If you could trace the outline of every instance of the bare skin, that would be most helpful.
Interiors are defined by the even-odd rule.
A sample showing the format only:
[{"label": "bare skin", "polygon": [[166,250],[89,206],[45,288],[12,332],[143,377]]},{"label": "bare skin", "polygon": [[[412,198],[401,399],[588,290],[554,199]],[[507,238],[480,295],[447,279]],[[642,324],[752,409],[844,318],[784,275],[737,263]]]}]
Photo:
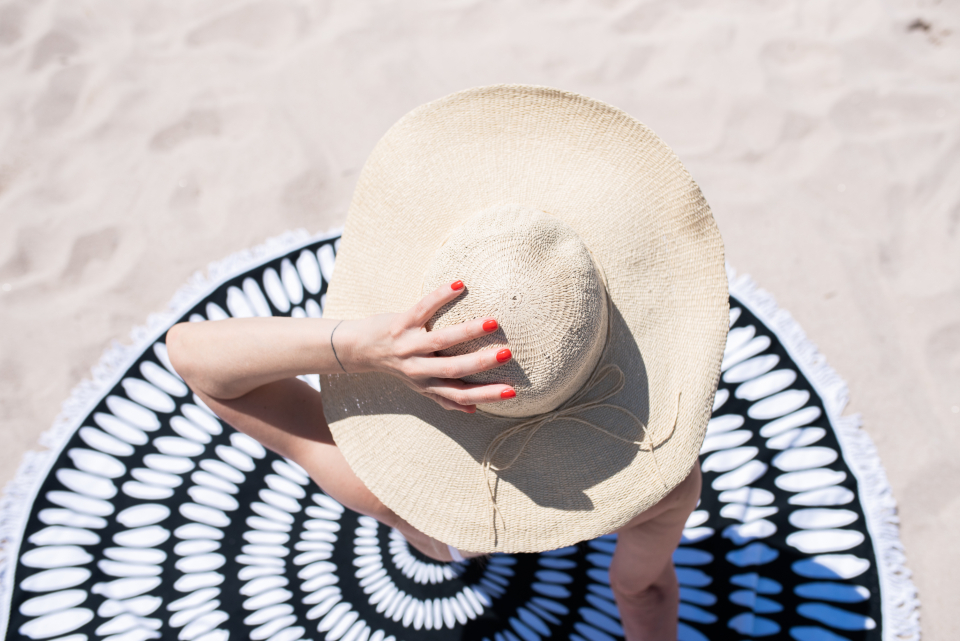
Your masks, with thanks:
[{"label": "bare skin", "polygon": [[[273,451],[299,464],[325,492],[348,508],[398,529],[416,549],[439,561],[452,560],[447,545],[413,528],[379,501],[354,474],[335,443],[324,417],[321,394],[295,377],[304,374],[341,372],[341,364],[350,373],[378,371],[397,376],[413,389],[452,411],[474,412],[478,403],[496,402],[513,388],[504,384],[472,385],[458,380],[463,376],[500,366],[497,349],[453,357],[438,357],[433,352],[491,333],[489,319],[478,319],[429,333],[422,328],[438,309],[464,291],[450,287],[436,289],[404,314],[384,314],[354,321],[267,318],[241,319],[176,325],[168,332],[166,342],[172,364],[185,381],[219,417]],[[676,639],[679,595],[672,559],[686,520],[700,496],[700,471],[698,467],[659,504],[639,515],[618,531],[618,544],[609,573],[628,641]],[[330,347],[330,335],[335,330],[336,357]],[[463,551],[466,558],[478,555]]]}]

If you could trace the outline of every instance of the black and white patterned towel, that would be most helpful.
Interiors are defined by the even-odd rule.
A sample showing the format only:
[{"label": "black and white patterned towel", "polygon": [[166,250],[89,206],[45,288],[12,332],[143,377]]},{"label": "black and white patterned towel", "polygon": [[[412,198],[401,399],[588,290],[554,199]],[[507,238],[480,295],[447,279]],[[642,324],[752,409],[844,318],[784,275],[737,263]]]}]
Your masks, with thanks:
[{"label": "black and white patterned towel", "polygon": [[[66,405],[63,417],[45,439],[51,452],[29,456],[3,502],[4,559],[0,587],[0,627],[8,638],[117,641],[176,639],[187,641],[262,640],[395,641],[469,639],[496,641],[536,641],[549,638],[600,641],[622,638],[621,625],[609,586],[608,569],[617,538],[613,535],[542,554],[495,555],[485,563],[437,563],[417,553],[397,532],[350,511],[322,493],[299,468],[222,423],[188,390],[169,365],[162,336],[173,322],[259,315],[320,316],[339,235],[313,238],[291,234],[212,266],[209,277],[197,277],[176,297],[170,312],[135,332],[133,346],[113,349]],[[793,321],[745,279],[731,278],[731,324],[720,387],[701,456],[705,489],[674,558],[681,587],[680,640],[761,638],[827,641],[919,638],[916,596],[904,565],[888,486],[869,440],[852,418],[841,418],[845,388],[810,347]]]}]

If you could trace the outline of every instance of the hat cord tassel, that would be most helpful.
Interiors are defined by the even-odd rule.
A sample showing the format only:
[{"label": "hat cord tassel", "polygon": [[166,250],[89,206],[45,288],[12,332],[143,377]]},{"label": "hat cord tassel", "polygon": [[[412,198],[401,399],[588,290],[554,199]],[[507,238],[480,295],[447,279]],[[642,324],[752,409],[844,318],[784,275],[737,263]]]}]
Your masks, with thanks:
[{"label": "hat cord tassel", "polygon": [[[496,499],[495,493],[488,474],[488,470],[499,472],[510,468],[519,458],[529,442],[539,429],[551,422],[561,419],[577,422],[601,432],[614,439],[640,447],[651,454],[657,475],[665,489],[669,490],[656,457],[655,450],[672,437],[679,419],[680,395],[678,391],[676,413],[670,432],[655,444],[647,433],[647,425],[624,407],[603,402],[619,393],[625,385],[625,377],[622,370],[616,365],[607,365],[596,370],[586,384],[559,409],[514,425],[501,432],[488,446],[481,465],[481,475],[494,510],[494,533],[496,537],[496,516],[499,516],[505,530],[507,525]],[[622,437],[579,416],[583,412],[602,407],[612,408],[627,415],[636,423],[644,434],[644,438],[639,441]],[[527,433],[519,450],[506,465],[494,465],[493,460],[500,449],[507,441],[522,432]],[[592,400],[583,400],[587,395],[611,375],[615,378],[615,382],[609,390]]]}]

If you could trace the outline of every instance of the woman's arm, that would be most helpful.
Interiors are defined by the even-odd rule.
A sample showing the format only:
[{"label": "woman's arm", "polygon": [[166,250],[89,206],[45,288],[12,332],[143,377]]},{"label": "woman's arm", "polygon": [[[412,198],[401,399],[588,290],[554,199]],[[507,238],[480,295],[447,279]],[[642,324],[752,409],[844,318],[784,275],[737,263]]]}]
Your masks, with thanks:
[{"label": "woman's arm", "polygon": [[190,387],[210,397],[222,400],[236,399],[268,384],[303,374],[382,371],[397,376],[413,389],[432,398],[446,408],[472,412],[477,403],[495,402],[514,392],[508,385],[470,385],[458,380],[464,376],[496,367],[510,359],[509,350],[489,350],[453,357],[437,357],[433,353],[497,330],[496,319],[479,319],[428,333],[423,327],[438,309],[464,291],[463,283],[459,282],[432,292],[405,313],[379,315],[360,320],[341,321],[326,319],[255,318],[177,324],[167,333],[167,345],[172,365]]}]

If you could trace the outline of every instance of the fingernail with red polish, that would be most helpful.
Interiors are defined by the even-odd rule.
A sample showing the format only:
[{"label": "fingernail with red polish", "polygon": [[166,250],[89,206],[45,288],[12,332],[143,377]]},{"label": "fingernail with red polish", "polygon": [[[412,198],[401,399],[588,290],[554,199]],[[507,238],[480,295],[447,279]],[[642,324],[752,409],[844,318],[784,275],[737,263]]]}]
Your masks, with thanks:
[{"label": "fingernail with red polish", "polygon": [[502,349],[497,353],[496,358],[498,362],[503,363],[509,360],[512,356],[510,349]]},{"label": "fingernail with red polish", "polygon": [[458,280],[451,284],[451,289],[455,291],[459,291],[460,290],[464,287],[464,283],[460,280]]},{"label": "fingernail with red polish", "polygon": [[493,332],[498,328],[498,324],[496,320],[489,320],[484,322],[482,326],[485,332]]},{"label": "fingernail with red polish", "polygon": [[516,392],[512,389],[508,389],[501,392],[501,399],[508,399],[516,397]]}]

